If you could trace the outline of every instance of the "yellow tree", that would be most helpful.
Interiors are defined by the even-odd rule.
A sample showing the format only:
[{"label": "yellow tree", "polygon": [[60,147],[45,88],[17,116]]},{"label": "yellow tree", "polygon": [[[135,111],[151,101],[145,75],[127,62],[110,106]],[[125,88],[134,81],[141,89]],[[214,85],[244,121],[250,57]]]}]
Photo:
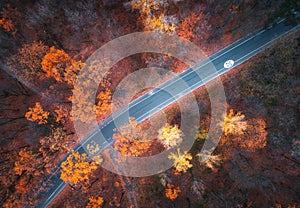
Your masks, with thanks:
[{"label": "yellow tree", "polygon": [[160,4],[157,0],[133,0],[129,3],[133,10],[134,9],[138,9],[142,15],[147,15],[145,16],[151,15],[152,12],[158,10],[159,10]]},{"label": "yellow tree", "polygon": [[86,207],[87,208],[100,208],[102,205],[104,201],[102,197],[95,197],[91,196],[93,197],[89,197],[89,201]]},{"label": "yellow tree", "polygon": [[174,160],[173,165],[178,173],[183,172],[185,173],[188,169],[192,167],[192,164],[189,162],[192,160],[192,156],[191,154],[186,152],[186,151],[182,154],[180,151],[179,147],[177,150],[177,154],[171,153],[170,154],[168,157],[170,159]]},{"label": "yellow tree", "polygon": [[100,149],[99,144],[98,144],[93,140],[88,144],[87,145],[87,149],[89,153],[89,154],[93,155],[97,153]]},{"label": "yellow tree", "polygon": [[93,155],[92,161],[93,160],[96,164],[100,165],[103,161],[103,157],[99,154],[97,154],[100,149],[99,144],[98,144],[93,140],[87,145],[86,149],[87,148],[89,154],[92,155]]},{"label": "yellow tree", "polygon": [[202,140],[207,138],[208,136],[208,131],[205,129],[201,127],[199,127],[197,131],[197,133],[195,137],[195,139]]},{"label": "yellow tree", "polygon": [[31,108],[27,111],[25,115],[26,119],[30,121],[37,122],[39,124],[46,124],[48,121],[49,112],[43,110],[43,109],[40,103],[38,101],[35,106],[36,107]]},{"label": "yellow tree", "polygon": [[154,30],[156,29],[160,31],[168,33],[172,33],[175,32],[176,28],[175,20],[171,18],[164,15],[163,13],[157,14],[161,7],[166,6],[161,2],[163,1],[151,0],[132,0],[129,4],[133,10],[134,9],[140,10],[139,11],[141,15],[140,20],[143,22],[145,31],[146,30]]},{"label": "yellow tree", "polygon": [[200,157],[199,158],[200,163],[204,164],[207,167],[213,170],[215,170],[215,166],[219,166],[222,161],[220,156],[218,155],[213,155],[209,152],[205,152],[203,153],[199,153],[196,155]]},{"label": "yellow tree", "polygon": [[[266,124],[264,120],[260,118],[256,119],[245,120],[245,116],[239,112],[236,113],[231,109],[228,114],[224,116],[224,121],[219,124],[223,127],[224,137],[220,139],[221,144],[229,143],[233,142],[240,147],[248,151],[252,152],[265,147],[267,143],[266,136],[267,135],[266,128]],[[229,134],[231,137],[229,138]]]},{"label": "yellow tree", "polygon": [[171,126],[170,124],[166,124],[166,125],[158,130],[158,140],[162,143],[165,148],[169,149],[178,145],[182,142],[182,138],[183,134],[181,130],[179,129],[177,125]]},{"label": "yellow tree", "polygon": [[84,182],[89,181],[89,175],[93,170],[97,169],[97,165],[93,162],[89,162],[86,154],[81,154],[77,152],[72,151],[72,152],[73,153],[68,156],[66,161],[62,162],[61,167],[61,179],[66,182],[68,182],[72,184],[76,184],[79,182]]},{"label": "yellow tree", "polygon": [[152,143],[151,141],[147,141],[147,135],[132,117],[129,120],[129,124],[126,124],[120,127],[119,132],[121,133],[115,133],[113,136],[114,140],[115,138],[114,148],[119,151],[122,155],[133,156],[139,156],[147,152],[149,149]]},{"label": "yellow tree", "polygon": [[160,31],[168,33],[172,33],[176,30],[176,26],[174,22],[171,22],[167,20],[167,17],[162,14],[160,16],[156,17],[149,17],[144,19],[144,24],[146,32],[147,31],[151,31],[156,29]]},{"label": "yellow tree", "polygon": [[225,115],[224,116],[223,120],[220,124],[223,129],[223,132],[225,136],[227,136],[231,134],[238,135],[244,134],[244,130],[245,131],[247,127],[247,122],[243,119],[245,119],[245,117],[241,112],[235,113],[234,113],[233,109],[230,109],[229,113]]},{"label": "yellow tree", "polygon": [[173,200],[175,200],[178,196],[181,191],[179,187],[173,187],[175,186],[171,184],[167,184],[167,187],[165,191],[165,196],[170,199]]}]

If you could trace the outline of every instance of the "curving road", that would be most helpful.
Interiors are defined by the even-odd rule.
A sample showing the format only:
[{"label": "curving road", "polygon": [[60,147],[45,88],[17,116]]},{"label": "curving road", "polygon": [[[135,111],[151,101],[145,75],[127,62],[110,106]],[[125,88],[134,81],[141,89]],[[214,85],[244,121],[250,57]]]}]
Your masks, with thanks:
[{"label": "curving road", "polygon": [[[203,72],[210,64],[204,61],[200,63],[195,67],[188,69],[171,79],[131,102],[125,107],[121,109],[112,116],[108,118],[95,129],[79,144],[74,149],[74,150],[84,154],[85,150],[84,146],[93,140],[97,142],[101,148],[100,151],[111,145],[112,141],[113,130],[115,126],[114,120],[118,119],[118,122],[123,123],[127,122],[128,117],[127,113],[129,112],[129,116],[133,117],[139,122],[141,122],[170,104],[217,77],[225,73],[235,67],[241,64],[262,51],[283,36],[294,31],[299,30],[299,24],[295,25],[285,25],[285,20],[281,19],[272,27],[260,30],[250,35],[235,42],[209,57],[209,61],[213,64],[217,71],[213,73],[207,73],[202,79],[199,77],[197,72]],[[38,199],[42,202],[35,207],[47,207],[64,188],[66,185],[60,178],[60,165],[68,156],[67,154],[62,161],[58,165],[58,167],[52,175],[41,182],[40,187],[35,190],[38,194]],[[229,68],[224,68],[224,63],[228,60],[234,60],[234,65]],[[297,17],[299,17],[299,13],[297,13]],[[46,184],[46,190],[44,185],[42,184]],[[172,92],[173,96],[169,93]]]}]

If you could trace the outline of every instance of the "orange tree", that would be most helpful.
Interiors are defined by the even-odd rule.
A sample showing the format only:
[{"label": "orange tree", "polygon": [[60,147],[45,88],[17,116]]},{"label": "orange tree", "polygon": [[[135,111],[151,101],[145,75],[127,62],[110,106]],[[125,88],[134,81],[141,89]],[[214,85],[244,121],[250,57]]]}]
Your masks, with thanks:
[{"label": "orange tree", "polygon": [[245,120],[245,116],[239,112],[236,113],[231,109],[228,114],[224,116],[224,121],[220,123],[223,128],[224,135],[219,142],[222,144],[234,144],[247,151],[253,152],[257,150],[265,147],[267,143],[266,136],[267,135],[266,128],[266,124],[264,120],[260,118],[256,119],[257,118]]},{"label": "orange tree", "polygon": [[[77,85],[75,89],[73,89],[73,95],[69,99],[72,103],[72,116],[75,117],[81,122],[88,124],[94,120],[90,115],[95,115],[101,118],[105,118],[106,114],[110,112],[111,106],[111,102],[112,94],[109,88],[110,84],[109,74],[111,73],[107,72],[102,74],[98,71],[105,67],[105,64],[95,61],[85,66],[89,69],[88,72],[84,71],[81,75],[80,85]],[[96,103],[86,102],[88,100],[95,100],[94,96],[91,91],[95,86],[99,86],[98,93],[96,97]],[[102,80],[99,85],[98,80]]]},{"label": "orange tree", "polygon": [[99,116],[103,115],[107,112],[111,110],[111,102],[112,94],[110,90],[109,89],[105,89],[105,91],[101,91],[97,96],[98,101],[97,103],[94,107],[96,115]]},{"label": "orange tree", "polygon": [[20,150],[17,158],[14,164],[13,170],[17,176],[13,186],[15,191],[10,194],[7,199],[3,205],[3,207],[23,207],[27,204],[33,204],[34,200],[32,196],[32,191],[33,189],[41,178],[40,178],[44,173],[44,164],[43,159],[40,154],[32,149],[25,147]]},{"label": "orange tree", "polygon": [[119,151],[122,155],[133,156],[139,156],[147,152],[149,149],[152,143],[151,141],[147,141],[147,135],[137,123],[134,119],[135,118],[130,118],[129,120],[129,124],[126,124],[120,127],[119,132],[121,133],[115,133],[113,136],[114,140],[115,138],[114,148]]},{"label": "orange tree", "polygon": [[89,175],[93,170],[97,169],[97,166],[93,161],[89,162],[86,154],[81,154],[77,152],[72,151],[72,154],[69,155],[66,161],[61,164],[61,178],[63,181],[68,182],[75,185],[76,184],[80,182],[89,181]]},{"label": "orange tree", "polygon": [[191,39],[195,38],[195,34],[194,30],[196,27],[196,25],[201,18],[201,15],[197,15],[194,13],[192,13],[189,17],[185,18],[179,26],[177,32],[178,36],[187,40],[191,40]]},{"label": "orange tree", "polygon": [[89,201],[86,207],[87,208],[97,208],[101,207],[104,201],[102,197],[95,197],[91,196],[90,198],[89,196]]},{"label": "orange tree", "polygon": [[63,73],[65,69],[70,62],[71,61],[71,57],[65,52],[63,50],[57,49],[53,46],[52,46],[49,51],[43,58],[41,63],[42,65],[42,69],[46,74],[47,77],[52,77],[58,81],[62,81],[62,79]]},{"label": "orange tree", "polygon": [[176,27],[175,23],[170,23],[167,21],[167,17],[162,14],[160,16],[156,17],[155,16],[150,18],[145,18],[144,22],[145,30],[150,31],[157,29],[157,30],[168,33],[173,33],[175,31]]},{"label": "orange tree", "polygon": [[38,153],[34,153],[31,149],[27,148],[24,148],[19,151],[19,156],[14,165],[14,170],[17,175],[21,175],[24,173],[27,175],[40,175],[43,166],[43,162],[41,156],[40,158]]},{"label": "orange tree", "polygon": [[68,64],[63,73],[63,77],[64,81],[71,85],[74,85],[77,78],[77,75],[80,70],[80,69],[84,67],[84,63],[80,61],[78,61],[71,59],[70,63]]},{"label": "orange tree", "polygon": [[59,106],[58,107],[58,108],[54,110],[54,112],[55,122],[59,123],[64,124],[68,118],[69,114],[68,109],[67,111],[66,107],[64,107],[61,105]]},{"label": "orange tree", "polygon": [[73,102],[72,111],[72,115],[75,115],[78,120],[82,122],[87,124],[93,120],[93,118],[89,116],[94,113],[97,116],[105,117],[106,113],[110,112],[111,106],[111,91],[107,88],[103,90],[105,91],[100,92],[98,96],[97,97],[97,101],[96,105],[94,104],[88,103],[85,101],[90,99],[91,94],[86,91],[82,88],[78,88],[77,87],[76,92],[73,96],[68,99]]},{"label": "orange tree", "polygon": [[39,181],[40,177],[43,173],[42,169],[43,167],[42,158],[37,156],[39,155],[34,153],[30,150],[26,149],[22,149],[19,153],[19,157],[15,164],[14,169],[13,169],[18,176],[14,186],[15,192],[11,193],[8,200],[6,201],[7,203],[5,207],[23,207],[25,204],[32,203],[32,195],[31,190],[37,185],[37,181]]},{"label": "orange tree", "polygon": [[252,119],[248,120],[248,124],[247,128],[245,132],[245,137],[243,138],[239,137],[237,138],[240,147],[250,152],[253,152],[259,149],[260,149],[264,148],[267,144],[267,140],[266,138],[267,134],[266,129],[266,123],[263,119],[259,118],[257,119]]},{"label": "orange tree", "polygon": [[11,32],[13,36],[16,34],[17,30],[14,25],[11,19],[1,18],[0,20],[0,24],[4,29],[5,31],[10,32]]},{"label": "orange tree", "polygon": [[43,160],[45,164],[44,167],[46,171],[50,172],[56,162],[54,161],[56,160],[58,155],[57,153],[66,153],[69,149],[67,145],[68,145],[68,141],[66,138],[66,133],[63,128],[59,127],[58,127],[51,128],[51,134],[40,139],[40,145],[39,152],[41,153]]},{"label": "orange tree", "polygon": [[15,54],[8,59],[7,64],[10,70],[14,72],[17,76],[23,78],[27,81],[32,81],[34,77],[40,79],[44,77],[44,73],[41,68],[43,68],[42,67],[41,63],[44,56],[45,56],[49,49],[49,47],[45,45],[44,44],[43,42],[39,41],[40,42],[35,42],[28,44],[23,44],[16,54]]},{"label": "orange tree", "polygon": [[18,50],[18,54],[14,57],[15,61],[19,63],[19,65],[21,65],[31,73],[35,73],[39,71],[42,67],[41,63],[42,59],[46,54],[49,49],[49,47],[45,45],[44,44],[44,43],[40,41],[38,42],[34,42],[30,44],[25,44]]},{"label": "orange tree", "polygon": [[175,189],[174,185],[170,184],[167,184],[167,187],[165,191],[165,196],[170,199],[173,200],[175,200],[178,196],[180,192],[181,192],[179,187],[176,187]]},{"label": "orange tree", "polygon": [[38,101],[35,106],[36,107],[31,108],[27,111],[25,115],[26,119],[30,121],[37,122],[39,124],[46,124],[48,121],[49,112],[43,110],[43,109],[40,103]]},{"label": "orange tree", "polygon": [[64,81],[70,84],[74,84],[75,80],[76,80],[77,74],[79,71],[84,65],[81,61],[76,61],[68,54],[63,50],[59,49],[56,49],[53,45],[43,58],[41,63],[42,67],[42,70],[45,72],[47,77],[52,77],[57,81]]},{"label": "orange tree", "polygon": [[13,9],[9,4],[7,4],[6,9],[2,10],[1,13],[2,18],[0,20],[0,26],[2,26],[5,31],[10,32],[14,37],[18,31],[16,25],[17,20],[21,17],[20,14],[17,9]]}]

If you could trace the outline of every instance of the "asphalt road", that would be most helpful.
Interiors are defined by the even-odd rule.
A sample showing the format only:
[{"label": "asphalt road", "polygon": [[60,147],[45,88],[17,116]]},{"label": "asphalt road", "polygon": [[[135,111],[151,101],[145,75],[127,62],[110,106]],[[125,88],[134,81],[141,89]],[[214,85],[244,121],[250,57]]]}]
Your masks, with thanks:
[{"label": "asphalt road", "polygon": [[[129,112],[129,116],[133,117],[139,122],[141,122],[185,95],[202,86],[213,79],[225,73],[235,67],[241,64],[262,51],[268,46],[275,42],[281,37],[296,30],[299,30],[299,25],[285,25],[285,20],[279,20],[276,25],[270,28],[260,30],[250,35],[235,42],[209,57],[210,61],[215,67],[217,71],[215,73],[205,74],[205,77],[200,78],[197,72],[204,71],[207,66],[209,65],[204,62],[197,64],[197,67],[188,69],[133,101],[100,124],[97,128],[90,132],[88,136],[79,144],[73,149],[81,153],[85,153],[85,149],[84,146],[93,140],[97,142],[101,148],[100,151],[112,144],[113,129],[115,128],[115,120],[121,123],[126,123],[129,117],[125,114]],[[66,185],[60,178],[60,164],[66,159],[68,155],[66,155],[63,160],[59,163],[55,172],[50,176],[41,182],[40,186],[34,191],[38,192],[38,199],[42,201],[37,207],[47,207],[63,189]],[[234,60],[234,65],[230,68],[224,68],[224,64],[226,60]]]}]

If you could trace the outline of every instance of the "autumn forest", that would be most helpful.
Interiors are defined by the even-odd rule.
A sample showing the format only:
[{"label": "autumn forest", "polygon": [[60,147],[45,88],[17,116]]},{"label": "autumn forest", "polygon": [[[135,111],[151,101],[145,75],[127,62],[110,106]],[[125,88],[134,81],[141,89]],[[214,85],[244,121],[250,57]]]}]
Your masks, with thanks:
[{"label": "autumn forest", "polygon": [[[89,132],[93,122],[100,124],[130,102],[152,90],[155,86],[140,90],[127,101],[125,94],[133,91],[144,80],[150,81],[156,77],[162,78],[154,85],[159,85],[170,78],[168,73],[163,75],[154,70],[145,77],[136,77],[136,86],[120,87],[126,78],[144,68],[162,68],[175,75],[181,73],[189,67],[186,63],[168,54],[144,52],[131,55],[119,61],[106,71],[100,62],[86,61],[99,49],[110,41],[131,33],[154,31],[158,34],[175,35],[198,46],[207,57],[240,39],[283,18],[287,18],[289,24],[299,24],[293,16],[295,11],[300,11],[300,0],[219,0],[61,0],[2,0],[0,6],[0,205],[5,208],[20,207],[42,207],[46,199],[52,195],[55,185],[51,178],[57,177],[55,183],[62,182],[65,186],[49,201],[48,207],[74,207],[78,208],[123,207],[187,208],[214,207],[295,208],[300,206],[300,117],[299,113],[300,73],[300,34],[299,29],[281,38],[261,53],[219,77],[227,100],[221,107],[227,109],[218,120],[214,121],[210,90],[204,85],[191,93],[198,107],[199,120],[195,125],[185,109],[191,106],[190,96],[183,97],[142,122],[137,118],[129,117],[127,122],[112,130],[112,142],[108,148],[103,148],[95,139],[85,143],[85,152],[75,151],[88,135],[80,135],[74,122]],[[139,177],[127,176],[124,167],[129,164],[128,158],[148,158],[164,152],[169,152],[164,159],[171,167],[155,174]],[[213,152],[202,151],[210,135],[212,121],[222,130]],[[186,142],[188,135],[184,130],[183,121],[194,133],[191,148],[187,151],[180,146]],[[91,73],[86,74],[83,84],[78,85],[79,76],[87,68],[91,68]],[[112,164],[124,174],[118,174],[107,169],[105,164]],[[91,85],[96,86],[96,95],[87,90]],[[89,99],[93,99],[93,104],[85,102]],[[94,117],[88,115],[93,111]],[[100,83],[94,82],[101,79]]]}]

